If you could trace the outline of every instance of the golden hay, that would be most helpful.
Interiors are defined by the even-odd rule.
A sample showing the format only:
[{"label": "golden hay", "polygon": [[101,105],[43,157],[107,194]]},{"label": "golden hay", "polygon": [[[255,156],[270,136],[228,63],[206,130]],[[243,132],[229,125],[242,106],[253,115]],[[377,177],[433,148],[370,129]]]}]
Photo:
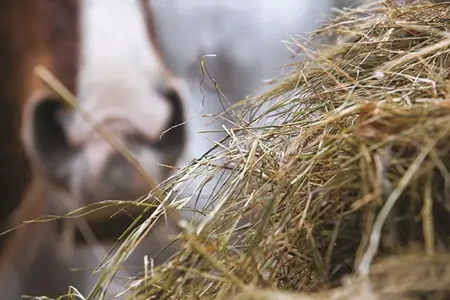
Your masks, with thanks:
[{"label": "golden hay", "polygon": [[[340,43],[336,46],[320,46],[317,50],[308,52],[310,59],[296,66],[295,70],[280,80],[276,88],[244,105],[244,113],[219,146],[194,164],[182,170],[166,184],[167,190],[189,177],[203,175],[205,183],[213,176],[223,176],[212,197],[216,206],[194,230],[184,225],[185,249],[166,264],[149,271],[147,275],[135,280],[132,285],[133,299],[422,299],[450,299],[450,205],[450,85],[447,81],[450,73],[450,3],[433,4],[422,2],[411,6],[379,5],[371,1],[362,8],[345,10],[329,26],[316,33],[317,39],[336,34]],[[260,107],[275,99],[277,103],[269,109]],[[261,125],[263,117],[270,117],[273,123]],[[139,235],[136,231],[127,243],[135,242]],[[226,162],[221,166],[217,166],[219,160]]]}]

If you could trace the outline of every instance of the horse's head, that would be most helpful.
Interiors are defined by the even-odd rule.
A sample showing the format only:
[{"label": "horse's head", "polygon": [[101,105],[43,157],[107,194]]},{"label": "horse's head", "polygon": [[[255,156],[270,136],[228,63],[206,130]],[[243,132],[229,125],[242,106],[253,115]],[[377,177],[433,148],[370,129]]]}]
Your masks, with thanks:
[{"label": "horse's head", "polygon": [[133,200],[149,192],[149,185],[139,171],[102,136],[96,131],[95,126],[106,128],[120,144],[128,148],[156,184],[167,178],[183,151],[185,143],[184,127],[180,125],[183,121],[183,97],[175,78],[167,70],[156,41],[151,11],[147,0],[42,0],[38,13],[43,23],[41,37],[48,68],[77,99],[77,104],[96,121],[96,125],[87,122],[82,113],[64,103],[59,94],[47,89],[38,89],[31,92],[24,108],[22,127],[22,135],[27,153],[33,163],[53,183],[65,189],[71,196],[82,204],[111,199]]}]

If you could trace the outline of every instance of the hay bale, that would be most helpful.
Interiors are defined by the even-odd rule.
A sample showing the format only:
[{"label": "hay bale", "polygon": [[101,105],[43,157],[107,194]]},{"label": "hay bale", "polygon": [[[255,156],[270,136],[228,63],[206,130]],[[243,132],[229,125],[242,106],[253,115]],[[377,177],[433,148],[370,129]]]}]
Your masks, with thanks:
[{"label": "hay bale", "polygon": [[[450,3],[435,4],[422,2],[402,7],[387,1],[380,6],[371,1],[362,8],[347,9],[329,25],[316,33],[317,39],[336,34],[341,44],[331,46],[323,45],[308,53],[311,59],[299,64],[293,72],[282,78],[273,90],[248,102],[236,128],[227,129],[228,137],[219,146],[194,164],[180,171],[167,185],[167,190],[192,176],[204,176],[205,182],[212,176],[224,176],[212,196],[215,206],[210,213],[195,229],[183,223],[185,249],[166,264],[156,268],[133,282],[133,299],[441,299],[450,297],[450,197],[450,80],[450,34],[447,30],[450,24]],[[260,111],[261,107],[274,99],[278,100],[271,108]],[[273,123],[261,125],[263,117],[268,117]],[[214,165],[219,159],[226,162],[221,166]]]}]

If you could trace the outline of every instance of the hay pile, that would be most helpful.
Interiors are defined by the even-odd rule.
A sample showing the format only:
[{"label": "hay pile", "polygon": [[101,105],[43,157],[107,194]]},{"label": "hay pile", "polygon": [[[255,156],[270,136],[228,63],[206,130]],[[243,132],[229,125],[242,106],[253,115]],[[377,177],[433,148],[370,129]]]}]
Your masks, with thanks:
[{"label": "hay pile", "polygon": [[[228,137],[214,150],[170,180],[166,185],[168,189],[192,176],[203,176],[206,182],[213,176],[223,176],[212,197],[215,207],[195,229],[185,223],[184,232],[185,249],[165,265],[152,269],[149,273],[133,282],[134,299],[450,299],[450,199],[450,83],[449,79],[450,69],[450,3],[432,4],[423,2],[409,6],[398,6],[385,3],[381,7],[372,1],[363,8],[346,10],[329,26],[316,33],[316,38],[338,34],[339,46],[322,46],[308,54],[310,59],[296,66],[294,71],[278,81],[276,88],[248,103],[235,128],[228,128]],[[260,110],[263,104],[276,98],[278,103],[270,109]],[[270,116],[271,126],[257,121]],[[217,166],[217,160],[225,160],[225,165]]]}]

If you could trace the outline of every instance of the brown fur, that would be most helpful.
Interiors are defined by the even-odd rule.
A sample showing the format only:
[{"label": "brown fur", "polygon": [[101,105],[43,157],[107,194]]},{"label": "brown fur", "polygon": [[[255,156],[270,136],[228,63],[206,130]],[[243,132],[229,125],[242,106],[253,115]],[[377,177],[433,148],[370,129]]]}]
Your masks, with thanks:
[{"label": "brown fur", "polygon": [[[31,220],[43,214],[45,209],[43,180],[32,172],[31,166],[26,156],[20,137],[21,113],[28,93],[39,85],[33,77],[33,67],[38,61],[45,64],[45,58],[40,41],[41,27],[35,16],[38,6],[38,0],[27,3],[12,1],[1,1],[0,6],[0,127],[1,152],[0,159],[0,192],[2,196],[0,207],[0,225],[3,231],[20,225],[23,220]],[[39,224],[24,226],[0,236],[0,276],[2,296],[14,300],[18,295],[19,283],[12,281],[15,277],[11,272],[19,273],[33,261],[35,252],[39,245],[39,233],[43,227]]]},{"label": "brown fur", "polygon": [[[40,45],[37,43],[39,32],[38,24],[32,16],[37,7],[35,2],[24,5],[17,1],[1,1],[0,6],[0,61],[0,136],[2,146],[0,160],[1,165],[0,172],[0,189],[3,199],[0,205],[0,225],[5,227],[13,212],[19,210],[25,196],[27,188],[31,183],[33,175],[22,144],[20,138],[20,126],[22,109],[27,94],[36,84],[31,75],[35,58],[39,56]],[[10,235],[0,238],[1,246]]]},{"label": "brown fur", "polygon": [[40,8],[38,18],[43,21],[43,34],[42,38],[50,56],[50,68],[55,76],[73,93],[75,93],[79,61],[78,44],[79,46],[79,29],[78,31],[80,5],[79,0],[67,0],[63,1],[57,0],[40,0]]}]

